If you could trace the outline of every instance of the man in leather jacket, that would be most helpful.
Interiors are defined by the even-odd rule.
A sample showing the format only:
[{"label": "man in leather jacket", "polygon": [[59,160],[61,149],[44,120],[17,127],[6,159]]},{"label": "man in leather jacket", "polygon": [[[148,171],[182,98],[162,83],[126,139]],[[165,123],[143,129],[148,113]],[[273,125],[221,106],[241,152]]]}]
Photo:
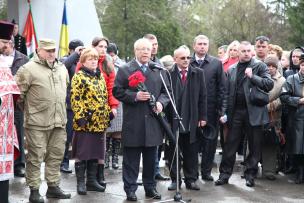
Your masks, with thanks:
[{"label": "man in leather jacket", "polygon": [[[215,183],[215,185],[220,185],[227,184],[232,172],[235,161],[235,157],[243,132],[245,132],[248,139],[249,149],[249,153],[245,161],[245,172],[246,186],[251,187],[255,186],[254,178],[258,168],[258,163],[261,157],[261,147],[263,132],[263,126],[269,122],[269,119],[266,105],[260,106],[252,101],[250,98],[250,93],[253,86],[256,86],[267,93],[272,89],[274,84],[267,69],[266,64],[256,59],[252,58],[252,50],[250,42],[245,41],[240,43],[239,52],[239,62],[231,67],[228,72],[228,107],[227,112],[229,132],[224,146],[222,159],[220,167],[220,174],[219,178]],[[223,122],[223,116],[219,119]]]}]

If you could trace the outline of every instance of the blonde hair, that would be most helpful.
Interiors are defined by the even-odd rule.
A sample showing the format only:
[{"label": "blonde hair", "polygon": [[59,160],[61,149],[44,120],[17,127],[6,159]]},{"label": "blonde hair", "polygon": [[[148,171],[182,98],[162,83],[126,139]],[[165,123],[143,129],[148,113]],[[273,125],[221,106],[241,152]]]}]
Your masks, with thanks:
[{"label": "blonde hair", "polygon": [[273,44],[269,44],[269,52],[272,51],[274,51],[277,55],[279,59],[280,60],[282,56],[283,52],[283,49],[278,45]]},{"label": "blonde hair", "polygon": [[283,51],[282,56],[283,57],[284,56],[289,62],[290,60],[290,53],[292,52],[288,51]]},{"label": "blonde hair", "polygon": [[98,60],[99,56],[97,50],[93,48],[86,48],[81,52],[80,61],[79,59],[80,63],[84,63],[89,57],[91,57]]},{"label": "blonde hair", "polygon": [[232,41],[229,45],[228,44],[227,50],[225,54],[225,59],[229,59],[230,58],[229,51],[230,53],[230,49],[232,49],[235,45],[236,47],[236,49],[239,50],[240,42],[237,40]]}]

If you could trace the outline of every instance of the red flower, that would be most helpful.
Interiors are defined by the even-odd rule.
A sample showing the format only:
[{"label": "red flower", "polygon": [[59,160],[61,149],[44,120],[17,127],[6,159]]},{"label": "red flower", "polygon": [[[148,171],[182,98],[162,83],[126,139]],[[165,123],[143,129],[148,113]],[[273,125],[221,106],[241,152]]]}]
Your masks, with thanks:
[{"label": "red flower", "polygon": [[143,90],[142,87],[144,87],[144,83],[146,79],[144,75],[143,75],[141,71],[136,71],[136,72],[129,76],[128,81],[129,79],[129,86],[133,88],[138,88],[139,90]]}]

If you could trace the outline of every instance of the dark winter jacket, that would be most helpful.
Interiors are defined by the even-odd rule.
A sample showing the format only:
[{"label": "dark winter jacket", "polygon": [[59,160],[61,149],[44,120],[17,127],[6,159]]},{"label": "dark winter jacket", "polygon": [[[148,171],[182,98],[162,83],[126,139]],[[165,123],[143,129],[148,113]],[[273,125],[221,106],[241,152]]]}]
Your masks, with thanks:
[{"label": "dark winter jacket", "polygon": [[[252,86],[257,86],[266,92],[268,92],[273,88],[274,84],[273,80],[272,80],[267,68],[266,64],[256,59],[252,58],[250,62],[248,67],[252,67],[253,77],[251,78],[245,78],[245,80],[242,84],[244,90],[247,108],[248,109],[249,119],[251,126],[260,126],[269,123],[269,118],[268,113],[267,106],[259,106],[255,105],[251,102],[249,98],[250,90]],[[237,81],[237,67],[238,63],[232,66],[228,71],[228,109],[227,107],[228,124],[230,125],[235,112]]]},{"label": "dark winter jacket", "polygon": [[297,72],[296,74],[289,76],[283,86],[282,91],[280,98],[282,102],[288,106],[288,120],[286,136],[287,152],[293,154],[304,154],[304,133],[303,129],[304,115],[304,105],[299,103],[299,100],[304,97],[304,76],[300,76]]},{"label": "dark winter jacket", "polygon": [[202,64],[200,66],[195,59],[195,54],[193,56],[190,63],[193,67],[197,67],[203,69],[204,71],[206,85],[207,93],[207,107],[208,123],[215,126],[218,121],[218,117],[224,115],[224,108],[225,110],[227,105],[226,88],[226,78],[225,74],[223,70],[222,62],[216,58],[207,54],[206,54],[205,58]]}]

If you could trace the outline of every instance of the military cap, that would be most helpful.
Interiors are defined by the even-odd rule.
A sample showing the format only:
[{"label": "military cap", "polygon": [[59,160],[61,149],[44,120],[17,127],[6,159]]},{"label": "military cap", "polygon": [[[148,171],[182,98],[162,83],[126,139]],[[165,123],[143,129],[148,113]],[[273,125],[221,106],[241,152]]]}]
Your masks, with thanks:
[{"label": "military cap", "polygon": [[54,40],[50,39],[49,39],[43,38],[45,39],[40,39],[38,44],[39,44],[38,48],[44,49],[47,50],[56,49],[56,42]]},{"label": "military cap", "polygon": [[11,40],[12,35],[13,33],[14,25],[11,23],[3,21],[0,21],[0,39]]}]

